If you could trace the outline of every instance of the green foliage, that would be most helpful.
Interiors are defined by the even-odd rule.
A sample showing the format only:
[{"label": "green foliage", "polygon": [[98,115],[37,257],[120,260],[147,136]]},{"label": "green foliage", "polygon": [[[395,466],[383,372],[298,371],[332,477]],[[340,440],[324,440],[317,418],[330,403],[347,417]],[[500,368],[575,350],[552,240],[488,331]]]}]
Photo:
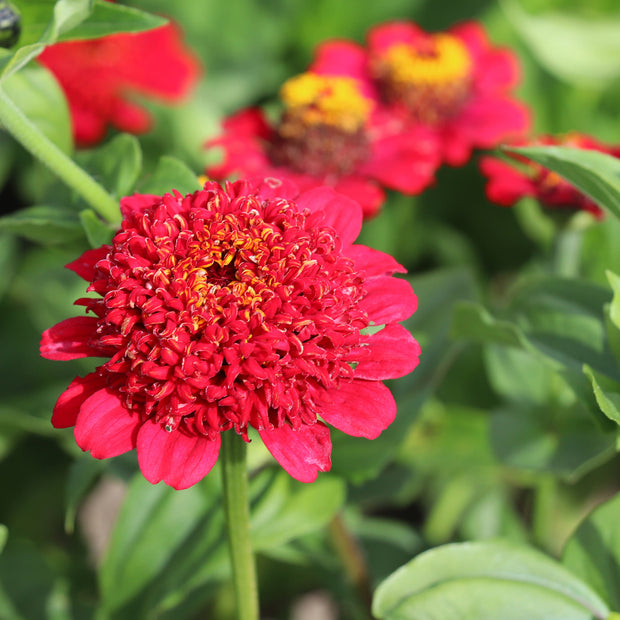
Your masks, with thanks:
[{"label": "green foliage", "polygon": [[382,620],[402,620],[419,617],[439,620],[448,617],[457,617],[463,620],[542,620],[553,617],[575,620],[605,619],[610,614],[606,604],[590,587],[555,561],[530,548],[501,541],[446,545],[426,552],[401,568],[378,587],[373,604],[373,613]]}]

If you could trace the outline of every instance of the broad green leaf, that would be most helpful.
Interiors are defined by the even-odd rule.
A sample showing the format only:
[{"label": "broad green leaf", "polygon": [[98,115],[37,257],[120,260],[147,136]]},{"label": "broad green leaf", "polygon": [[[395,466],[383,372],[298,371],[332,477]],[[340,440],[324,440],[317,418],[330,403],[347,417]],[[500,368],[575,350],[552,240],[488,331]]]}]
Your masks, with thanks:
[{"label": "broad green leaf", "polygon": [[588,585],[572,574],[559,563],[534,549],[500,540],[484,542],[453,544],[442,546],[423,553],[395,572],[378,587],[373,603],[373,614],[381,620],[445,620],[449,618],[464,620],[546,620],[554,618],[565,620],[590,620],[607,618],[609,611],[604,601]]},{"label": "broad green leaf", "polygon": [[587,583],[615,610],[620,610],[620,494],[616,494],[613,498],[596,508],[581,524],[567,542],[562,555],[562,563],[576,575],[583,579]]},{"label": "broad green leaf", "polygon": [[138,186],[139,193],[162,195],[176,190],[182,194],[186,194],[201,189],[198,177],[188,166],[178,159],[168,156],[162,156],[153,175]]},{"label": "broad green leaf", "polygon": [[598,204],[616,217],[620,219],[620,160],[609,155],[595,151],[556,146],[542,147],[513,148],[509,150],[531,159],[545,167],[559,174]]},{"label": "broad green leaf", "polygon": [[500,462],[506,465],[528,471],[550,472],[573,482],[616,454],[616,443],[617,433],[612,430],[605,432],[585,407],[579,402],[570,407],[562,407],[552,404],[529,408],[501,409],[491,417],[490,437],[493,450]]},{"label": "broad green leaf", "polygon": [[135,136],[128,134],[120,134],[99,148],[79,154],[77,161],[104,187],[117,199],[131,194],[140,174],[142,163],[142,154],[138,140]]},{"label": "broad green leaf", "polygon": [[92,209],[84,209],[79,214],[79,218],[84,231],[89,242],[92,248],[97,248],[110,243],[114,235],[115,231],[104,222],[100,218]]},{"label": "broad green leaf", "polygon": [[5,525],[1,524],[0,525],[0,553],[2,552],[6,544],[6,543],[8,536],[8,529]]},{"label": "broad green leaf", "polygon": [[453,316],[452,333],[452,338],[471,340],[484,343],[491,343],[520,348],[524,347],[524,336],[516,324],[496,319],[480,305],[473,302],[463,302],[456,305]]},{"label": "broad green leaf", "polygon": [[48,244],[58,244],[76,240],[83,236],[83,230],[78,217],[74,211],[47,206],[36,206],[26,208],[9,215],[0,218],[0,231],[5,231],[39,243]]},{"label": "broad green leaf", "polygon": [[64,94],[51,72],[41,66],[30,66],[4,80],[2,86],[9,97],[30,121],[48,138],[65,153],[69,154],[73,148],[73,142],[70,115]]},{"label": "broad green leaf", "polygon": [[266,477],[271,483],[262,496],[252,508],[252,542],[256,550],[264,550],[284,544],[290,540],[326,526],[343,504],[345,497],[345,486],[343,481],[332,476],[320,478],[311,485],[295,482],[286,472],[278,470],[266,472]]},{"label": "broad green leaf", "polygon": [[513,0],[504,0],[502,3],[511,21],[540,63],[549,71],[556,76],[567,81],[602,87],[620,76],[620,14],[608,15],[604,17],[586,19],[566,13],[553,12],[537,15],[529,15],[520,8],[519,3]]},{"label": "broad green leaf", "polygon": [[176,551],[185,543],[209,508],[209,504],[217,499],[217,495],[208,493],[214,482],[209,478],[187,490],[177,491],[163,484],[151,485],[139,473],[132,481],[114,530],[108,551],[100,571],[100,583],[105,609],[114,610],[134,597],[170,563]]},{"label": "broad green leaf", "polygon": [[67,496],[65,516],[65,531],[70,534],[74,532],[75,523],[78,507],[88,491],[92,486],[94,482],[104,469],[104,463],[96,459],[86,457],[81,459],[77,459],[71,466],[67,478]]},{"label": "broad green leaf", "polygon": [[[592,369],[585,365],[584,372],[591,382],[596,400],[600,408],[607,417],[620,425],[620,391],[610,391],[602,388],[600,384],[601,379],[596,376]],[[620,389],[620,383],[615,385]]]}]

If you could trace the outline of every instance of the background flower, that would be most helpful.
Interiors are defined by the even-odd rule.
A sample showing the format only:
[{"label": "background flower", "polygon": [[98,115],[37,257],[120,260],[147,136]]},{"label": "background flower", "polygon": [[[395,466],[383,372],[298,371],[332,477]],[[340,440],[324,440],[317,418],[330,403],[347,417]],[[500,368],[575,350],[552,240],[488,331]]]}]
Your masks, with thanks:
[{"label": "background flower", "polygon": [[368,49],[370,69],[382,98],[406,125],[419,123],[432,129],[439,141],[443,160],[450,165],[462,165],[467,161],[473,148],[490,148],[507,139],[523,133],[529,127],[529,116],[526,106],[512,98],[512,92],[520,79],[516,55],[510,50],[492,47],[482,26],[474,22],[462,23],[444,32],[428,33],[412,22],[397,21],[382,24],[371,29],[368,35]]},{"label": "background flower", "polygon": [[178,103],[187,95],[195,83],[200,72],[198,60],[184,44],[179,29],[172,23],[159,28],[134,34],[117,34],[91,40],[62,42],[48,47],[38,57],[39,62],[51,70],[66,94],[72,118],[74,136],[77,146],[87,147],[103,140],[108,126],[130,133],[138,134],[148,131],[151,126],[151,116],[144,108],[133,101],[136,96],[144,96],[169,103]]},{"label": "background flower", "polygon": [[[512,206],[519,200],[527,196],[535,198],[545,207],[588,211],[600,219],[604,212],[589,198],[557,174],[532,161],[517,155],[511,154],[514,163],[488,156],[481,158],[480,169],[487,178],[486,192],[489,200],[503,206]],[[520,142],[514,146],[531,146],[556,145],[598,151],[620,158],[620,148],[606,145],[587,135],[572,132],[563,136],[542,135],[530,142]]]},{"label": "background flower", "polygon": [[[330,468],[331,438],[323,420],[350,435],[375,438],[393,421],[396,411],[394,399],[381,380],[405,375],[418,364],[419,347],[407,330],[397,324],[415,311],[416,299],[408,282],[390,276],[403,269],[389,255],[352,243],[362,227],[360,206],[326,187],[297,195],[296,188],[271,179],[256,188],[241,180],[223,189],[212,181],[193,194],[137,195],[122,200],[123,224],[112,245],[89,251],[68,267],[86,279],[101,298],[78,299],[94,316],[69,318],[43,333],[40,353],[49,359],[64,360],[90,356],[111,358],[94,372],[75,379],[58,401],[51,421],[57,427],[75,426],[76,443],[99,459],[115,456],[137,447],[139,466],[152,483],[162,480],[176,488],[190,487],[209,472],[218,457],[221,432],[237,432],[247,439],[248,427],[254,427],[271,453],[292,476],[306,483]],[[365,331],[370,325],[386,326],[370,336]]]}]

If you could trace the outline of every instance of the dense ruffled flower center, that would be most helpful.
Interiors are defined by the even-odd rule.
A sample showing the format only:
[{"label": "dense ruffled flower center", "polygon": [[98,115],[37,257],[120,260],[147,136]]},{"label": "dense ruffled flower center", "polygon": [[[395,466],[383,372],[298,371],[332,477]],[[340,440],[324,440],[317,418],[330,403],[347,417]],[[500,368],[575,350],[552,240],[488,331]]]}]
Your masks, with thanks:
[{"label": "dense ruffled flower center", "polygon": [[334,387],[352,376],[352,365],[361,359],[365,338],[360,332],[370,321],[357,304],[365,295],[362,279],[353,272],[353,262],[342,255],[340,241],[333,230],[285,199],[262,200],[252,196],[230,196],[219,187],[184,197],[167,195],[143,211],[129,213],[106,258],[99,261],[92,288],[104,297],[84,302],[99,318],[95,346],[110,353],[111,359],[101,367],[108,373],[110,388],[118,391],[135,415],[154,418],[170,431],[178,428],[190,434],[212,437],[230,427],[245,435],[249,424],[258,429],[313,424],[320,409],[314,398],[322,389]]},{"label": "dense ruffled flower center", "polygon": [[384,97],[388,102],[404,105],[417,120],[427,123],[437,123],[457,113],[470,93],[473,63],[469,52],[465,45],[455,36],[443,33],[434,35],[428,35],[418,40],[415,45],[401,42],[393,44],[373,59],[372,67]]},{"label": "dense ruffled flower center", "polygon": [[270,157],[275,164],[287,166],[298,172],[321,176],[340,175],[350,172],[368,156],[368,140],[364,129],[372,108],[372,102],[361,93],[356,81],[352,78],[304,73],[289,80],[283,85],[280,94],[285,110],[277,131],[277,135],[270,149]]}]

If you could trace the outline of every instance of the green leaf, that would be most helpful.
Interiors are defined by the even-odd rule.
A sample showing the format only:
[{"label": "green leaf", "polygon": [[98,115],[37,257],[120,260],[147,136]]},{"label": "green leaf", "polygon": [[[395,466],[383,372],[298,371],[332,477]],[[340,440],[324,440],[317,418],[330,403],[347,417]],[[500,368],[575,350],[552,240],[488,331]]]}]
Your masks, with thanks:
[{"label": "green leaf", "polygon": [[36,206],[26,208],[9,215],[0,218],[0,230],[17,235],[32,241],[47,244],[58,244],[76,240],[83,236],[83,230],[78,217],[74,211],[47,206]]},{"label": "green leaf", "polygon": [[214,502],[218,496],[209,492],[214,482],[209,476],[202,482],[186,490],[178,491],[163,484],[152,485],[139,474],[134,477],[115,526],[109,548],[100,571],[100,583],[104,606],[108,610],[116,609],[134,597],[169,564],[174,554],[184,543],[207,512],[210,502]]},{"label": "green leaf", "polygon": [[92,248],[97,248],[110,243],[114,235],[115,231],[112,229],[103,221],[99,217],[92,209],[84,209],[79,214],[79,218],[87,238]]},{"label": "green leaf", "polygon": [[586,582],[609,604],[612,609],[620,610],[620,494],[616,494],[613,498],[596,508],[581,524],[565,545],[562,556],[562,563],[575,574]]},{"label": "green leaf", "polygon": [[508,150],[533,160],[545,167],[559,174],[598,204],[616,217],[620,219],[620,160],[609,155],[595,151],[555,146],[544,147],[512,148]]},{"label": "green leaf", "polygon": [[129,134],[120,134],[97,149],[80,153],[77,159],[78,163],[84,168],[117,199],[131,194],[138,179],[142,165],[142,153],[138,139],[134,136]]},{"label": "green leaf", "polygon": [[286,472],[278,470],[266,471],[262,476],[269,485],[258,501],[252,507],[252,542],[255,550],[267,550],[272,547],[280,546],[293,539],[324,527],[342,506],[345,499],[345,483],[334,476],[320,478],[310,485],[296,482]]},{"label": "green leaf", "polygon": [[[600,385],[601,378],[597,377],[592,369],[584,364],[584,372],[591,382],[596,400],[601,410],[609,418],[620,425],[620,392],[605,390]],[[620,384],[616,384],[620,389]]]},{"label": "green leaf", "polygon": [[116,33],[127,32],[140,32],[160,27],[168,23],[167,19],[161,16],[151,14],[132,7],[111,3],[105,0],[95,0],[91,14],[76,27],[60,37],[60,41],[76,39],[87,39],[96,38]]},{"label": "green leaf", "polygon": [[202,188],[197,175],[183,162],[175,158],[168,156],[162,156],[153,175],[138,186],[139,193],[162,195],[176,190],[182,194],[190,193]]},{"label": "green leaf", "polygon": [[491,343],[514,347],[523,347],[525,343],[523,334],[516,324],[505,321],[497,320],[482,306],[473,302],[463,302],[456,305],[454,311],[452,329],[452,337],[458,339],[465,339],[485,343]]},{"label": "green leaf", "polygon": [[603,432],[599,424],[581,403],[576,403],[571,407],[563,407],[551,404],[542,407],[503,409],[492,415],[490,433],[493,450],[502,464],[529,471],[550,472],[563,477],[569,481],[574,481],[612,457],[616,452],[616,441],[617,433],[612,431]]},{"label": "green leaf", "polygon": [[445,620],[452,617],[461,620],[546,620],[553,617],[565,620],[582,620],[605,619],[610,613],[603,600],[586,584],[554,560],[531,548],[499,540],[485,542],[453,544],[435,548],[420,555],[394,573],[378,587],[373,603],[373,614],[383,620],[410,620],[414,618],[429,620]]},{"label": "green leaf", "polygon": [[51,72],[41,66],[30,66],[4,80],[3,87],[10,98],[30,121],[48,138],[65,153],[69,154],[73,148],[73,141],[70,116],[65,96]]},{"label": "green leaf", "polygon": [[67,533],[72,534],[74,530],[77,511],[80,504],[98,476],[100,475],[104,468],[104,463],[96,459],[85,457],[87,458],[78,459],[71,465],[67,479],[67,496],[64,527]]},{"label": "green leaf", "polygon": [[602,87],[620,75],[620,19],[616,16],[608,15],[604,17],[586,19],[566,13],[550,12],[540,15],[529,15],[522,10],[517,2],[504,0],[503,5],[511,21],[540,63],[550,72],[556,76],[567,81]]}]

